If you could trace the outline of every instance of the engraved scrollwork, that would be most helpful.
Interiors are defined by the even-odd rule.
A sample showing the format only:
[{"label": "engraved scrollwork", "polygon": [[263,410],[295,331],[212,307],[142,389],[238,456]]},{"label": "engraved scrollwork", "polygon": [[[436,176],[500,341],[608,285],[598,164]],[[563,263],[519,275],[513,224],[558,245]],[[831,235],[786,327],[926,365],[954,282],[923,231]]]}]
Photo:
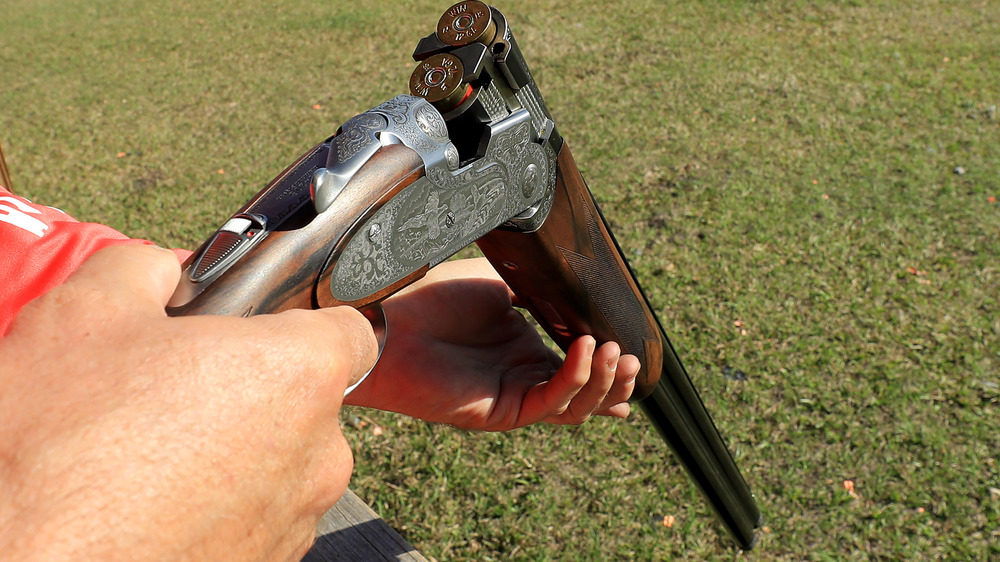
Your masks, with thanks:
[{"label": "engraved scrollwork", "polygon": [[541,198],[550,178],[548,160],[541,146],[532,143],[522,152],[522,161],[518,169],[517,185],[519,186],[521,196],[528,202],[533,202]]},{"label": "engraved scrollwork", "polygon": [[449,141],[447,127],[441,115],[424,99],[412,96],[398,96],[370,110],[382,115],[390,122],[389,130],[399,136],[405,144],[418,151],[432,153],[439,149],[441,145]]},{"label": "engraved scrollwork", "polygon": [[449,140],[447,127],[445,122],[438,111],[429,105],[420,105],[415,112],[415,119],[419,128],[435,142],[446,142]]},{"label": "engraved scrollwork", "polygon": [[426,182],[421,190],[412,192],[400,205],[397,221],[398,226],[392,230],[394,257],[404,264],[415,265],[448,255],[472,240],[466,240],[491,223],[497,223],[502,219],[500,206],[496,203],[502,200],[504,182],[499,176],[488,180],[466,184],[461,190],[440,190],[430,182]]},{"label": "engraved scrollwork", "polygon": [[385,128],[386,120],[378,115],[365,112],[358,115],[347,122],[340,133],[334,138],[333,147],[339,160],[345,162],[358,153],[365,147],[375,142],[374,132]]},{"label": "engraved scrollwork", "polygon": [[536,143],[529,142],[530,128],[527,123],[523,123],[497,136],[493,149],[492,155],[507,168],[511,177],[525,203],[532,203],[540,197],[550,177],[549,171],[551,167],[542,147]]},{"label": "engraved scrollwork", "polygon": [[407,96],[399,96],[389,100],[372,109],[371,111],[380,113],[384,115],[397,125],[401,125],[406,123],[408,119],[410,109],[412,105],[411,99],[417,99]]},{"label": "engraved scrollwork", "polygon": [[360,299],[371,293],[373,288],[384,286],[396,280],[392,277],[398,274],[397,270],[390,261],[386,260],[388,238],[386,231],[378,222],[372,221],[364,232],[360,232],[351,242],[339,258],[333,277],[333,286],[337,287],[336,296],[345,301]]},{"label": "engraved scrollwork", "polygon": [[457,150],[454,145],[448,144],[444,152],[444,157],[448,168],[451,170],[458,168],[460,161],[460,156]]},{"label": "engraved scrollwork", "polygon": [[495,144],[494,153],[497,159],[509,165],[513,164],[517,162],[525,144],[529,129],[526,124],[522,124],[499,136]]},{"label": "engraved scrollwork", "polygon": [[529,114],[523,111],[493,129],[486,155],[461,168],[454,146],[448,140],[447,126],[437,110],[419,98],[401,96],[370,111],[385,120],[382,141],[390,134],[421,154],[425,164],[425,175],[408,186],[377,210],[344,247],[334,268],[331,290],[336,298],[345,302],[360,299],[401,279],[416,268],[436,264],[531,206],[544,206],[555,179],[554,152],[546,145],[535,142]]}]

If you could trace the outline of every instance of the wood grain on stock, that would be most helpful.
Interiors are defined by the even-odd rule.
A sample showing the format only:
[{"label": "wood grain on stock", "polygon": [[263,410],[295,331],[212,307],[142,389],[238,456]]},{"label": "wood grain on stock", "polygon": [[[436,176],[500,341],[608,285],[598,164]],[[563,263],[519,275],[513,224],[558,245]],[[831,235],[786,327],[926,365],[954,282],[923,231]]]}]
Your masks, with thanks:
[{"label": "wood grain on stock", "polygon": [[319,286],[320,295],[317,301],[317,280],[332,251],[334,242],[342,239],[352,226],[380,202],[390,198],[423,174],[423,163],[417,153],[402,145],[391,145],[383,148],[362,167],[330,208],[317,216],[310,206],[299,211],[260,241],[256,247],[229,268],[203,292],[186,305],[171,308],[169,312],[172,316],[207,314],[242,316],[277,312],[293,308],[315,308],[321,305],[342,304],[324,302],[323,293],[329,293],[328,288]]},{"label": "wood grain on stock", "polygon": [[650,393],[658,381],[663,363],[665,342],[657,321],[601,215],[568,147],[564,144],[558,157],[556,187],[553,206],[542,228],[532,234],[495,229],[476,243],[521,301],[564,351],[577,336],[591,334],[600,342],[617,341],[626,353],[637,355],[642,365],[632,398],[640,398]]}]

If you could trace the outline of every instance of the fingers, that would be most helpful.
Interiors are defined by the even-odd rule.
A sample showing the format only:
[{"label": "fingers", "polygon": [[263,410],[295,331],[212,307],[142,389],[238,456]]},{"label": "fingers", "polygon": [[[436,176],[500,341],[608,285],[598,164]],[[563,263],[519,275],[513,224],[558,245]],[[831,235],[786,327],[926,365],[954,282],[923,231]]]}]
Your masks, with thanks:
[{"label": "fingers", "polygon": [[[349,354],[351,361],[349,368],[350,377],[345,388],[355,384],[373,368],[379,354],[379,346],[371,322],[357,310],[350,307],[345,306],[332,309],[322,309],[315,312],[329,324],[336,326],[342,331],[343,337],[342,342]],[[320,332],[322,338],[329,342],[328,332]],[[346,355],[342,352],[337,354],[338,358]]]},{"label": "fingers", "polygon": [[619,344],[609,341],[598,348],[592,357],[589,378],[586,384],[573,399],[562,416],[561,423],[581,423],[589,419],[602,403],[613,385],[620,354]]},{"label": "fingers", "polygon": [[85,261],[67,280],[64,286],[69,286],[69,290],[93,294],[101,294],[113,298],[129,299],[131,306],[148,306],[150,310],[161,312],[175,289],[180,275],[180,266],[177,256],[172,252],[155,246],[128,244],[108,247],[97,252]]},{"label": "fingers", "polygon": [[572,343],[567,353],[564,363],[549,380],[534,386],[525,394],[516,426],[529,425],[543,420],[552,423],[566,423],[558,421],[559,417],[568,410],[573,400],[587,384],[596,342],[592,336],[583,336]]},{"label": "fingers", "polygon": [[[368,371],[375,362],[378,348],[371,325],[359,312],[349,306],[311,311],[297,310],[245,319],[204,317],[185,319],[181,333],[197,342],[216,342],[221,334],[228,334],[221,344],[232,353],[239,355],[238,348],[259,348],[261,358],[281,357],[275,371],[295,371],[322,385],[330,385],[331,393],[342,384],[345,388]],[[149,245],[119,245],[100,250],[92,256],[61,286],[52,292],[48,307],[59,311],[63,319],[77,309],[84,322],[133,321],[145,327],[148,318],[165,317],[164,307],[176,288],[181,269],[177,255],[173,252]]]},{"label": "fingers", "polygon": [[633,355],[622,355],[619,359],[615,375],[615,382],[608,394],[604,399],[601,405],[593,414],[598,415],[625,418],[630,412],[630,406],[628,401],[634,391],[635,381],[641,366],[638,358]]},{"label": "fingers", "polygon": [[93,254],[60,285],[27,304],[19,313],[14,322],[23,326],[30,324],[43,331],[47,325],[71,325],[75,322],[82,327],[137,319],[141,322],[149,318],[165,316],[164,306],[176,286],[180,273],[178,259],[173,253],[154,246],[128,244],[108,247]]},{"label": "fingers", "polygon": [[266,323],[268,335],[262,340],[272,347],[282,343],[295,348],[284,352],[299,366],[297,370],[308,376],[334,384],[338,388],[331,388],[330,392],[342,396],[345,389],[358,380],[373,367],[378,355],[378,345],[371,324],[362,314],[352,307],[343,306],[316,310],[289,310],[277,314],[252,317],[253,322]]},{"label": "fingers", "polygon": [[[632,355],[621,355],[621,347],[616,342],[607,342],[594,351],[589,361],[575,355],[588,350],[579,346],[571,346],[564,364],[553,380],[562,375],[578,382],[586,378],[586,381],[572,397],[563,411],[553,413],[546,421],[563,424],[581,424],[594,415],[604,415],[618,417],[627,417],[630,407],[627,401],[634,387],[634,382],[640,366],[638,359]],[[576,369],[581,369],[589,364],[589,372],[568,372]]]}]

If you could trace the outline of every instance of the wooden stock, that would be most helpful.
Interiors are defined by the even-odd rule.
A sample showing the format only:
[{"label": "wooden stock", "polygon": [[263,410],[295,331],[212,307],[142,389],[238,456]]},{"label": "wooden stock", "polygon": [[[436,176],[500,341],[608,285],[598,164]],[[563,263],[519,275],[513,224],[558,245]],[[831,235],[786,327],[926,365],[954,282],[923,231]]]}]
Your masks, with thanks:
[{"label": "wooden stock", "polygon": [[576,337],[591,334],[600,342],[617,341],[624,352],[638,356],[642,365],[631,400],[637,402],[743,549],[753,547],[761,515],[749,490],[709,414],[667,338],[607,226],[568,149],[564,144],[558,157],[556,191],[552,209],[541,229],[530,233],[496,230],[476,242],[519,299],[564,351]]},{"label": "wooden stock", "polygon": [[587,334],[594,336],[599,342],[617,341],[625,353],[636,355],[642,364],[633,397],[640,398],[649,394],[660,376],[666,342],[645,297],[601,215],[568,147],[564,144],[558,157],[556,187],[552,209],[539,231],[526,233],[497,229],[477,241],[479,247],[525,306],[564,351],[575,338]]}]

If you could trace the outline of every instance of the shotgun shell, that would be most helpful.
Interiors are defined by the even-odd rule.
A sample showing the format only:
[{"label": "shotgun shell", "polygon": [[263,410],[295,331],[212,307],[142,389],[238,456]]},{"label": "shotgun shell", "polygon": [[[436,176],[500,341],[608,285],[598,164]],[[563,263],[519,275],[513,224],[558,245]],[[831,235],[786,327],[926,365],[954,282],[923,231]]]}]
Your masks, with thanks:
[{"label": "shotgun shell", "polygon": [[494,40],[496,33],[496,24],[492,16],[491,8],[482,2],[474,0],[456,3],[441,16],[436,30],[438,37],[442,42],[454,46],[461,46],[470,44],[477,41],[488,45]]},{"label": "shotgun shell", "polygon": [[463,83],[464,68],[460,60],[454,55],[447,53],[439,53],[420,62],[411,74],[410,83],[410,93],[424,98],[440,110],[444,111],[459,106],[468,94],[469,86]]}]

